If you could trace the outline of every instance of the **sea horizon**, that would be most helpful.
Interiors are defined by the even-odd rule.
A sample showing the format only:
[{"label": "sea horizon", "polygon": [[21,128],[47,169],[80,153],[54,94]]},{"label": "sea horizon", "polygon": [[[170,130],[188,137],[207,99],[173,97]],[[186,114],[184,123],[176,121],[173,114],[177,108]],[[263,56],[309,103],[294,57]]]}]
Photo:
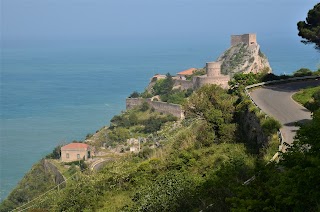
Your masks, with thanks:
[{"label": "sea horizon", "polygon": [[[1,142],[0,191],[0,201],[4,200],[33,164],[52,151],[55,146],[75,140],[84,140],[86,134],[94,132],[104,126],[109,124],[111,118],[125,109],[125,98],[135,91],[142,92],[148,84],[151,77],[157,73],[169,73],[173,75],[183,70],[193,67],[199,68],[204,67],[206,62],[216,60],[230,45],[230,37],[213,38],[206,38],[202,40],[164,39],[103,40],[87,41],[53,41],[19,40],[3,41],[1,49],[1,127],[0,138]],[[320,60],[318,53],[313,47],[300,43],[298,36],[291,39],[280,39],[258,34],[257,38],[262,51],[266,55],[275,74],[291,74],[300,68],[308,68],[312,70],[319,68]]]}]

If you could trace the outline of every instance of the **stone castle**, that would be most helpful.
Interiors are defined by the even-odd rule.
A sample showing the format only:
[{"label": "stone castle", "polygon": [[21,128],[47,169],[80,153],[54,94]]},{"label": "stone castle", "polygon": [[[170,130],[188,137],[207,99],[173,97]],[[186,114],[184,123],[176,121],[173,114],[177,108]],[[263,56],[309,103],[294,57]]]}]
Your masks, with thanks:
[{"label": "stone castle", "polygon": [[244,43],[248,45],[250,45],[257,44],[256,35],[257,34],[245,34],[241,35],[231,35],[231,46],[235,46],[239,44],[240,43]]},{"label": "stone castle", "polygon": [[[216,60],[218,61],[208,62],[206,64],[206,74],[201,76],[194,76],[191,81],[186,79],[181,76],[175,79],[175,84],[176,88],[187,89],[191,88],[196,89],[206,84],[215,84],[219,85],[224,88],[228,88],[228,82],[234,73],[237,72],[249,73],[250,72],[257,73],[261,70],[266,67],[271,71],[270,65],[265,57],[261,57],[260,47],[257,42],[256,38],[256,34],[245,34],[241,35],[231,35],[231,47]],[[240,59],[239,64],[234,65],[234,60]],[[227,66],[231,63],[234,66]]]},{"label": "stone castle", "polygon": [[[256,34],[244,34],[242,35],[231,35],[231,47],[216,60],[218,61],[207,62],[205,68],[205,74],[198,76],[192,75],[199,69],[192,68],[178,73],[177,76],[173,77],[174,81],[174,89],[180,89],[184,90],[191,89],[195,90],[207,84],[214,84],[219,85],[223,88],[227,89],[229,87],[228,83],[233,75],[233,70],[238,68],[237,72],[249,73],[250,72],[257,73],[266,66],[271,70],[270,66],[265,56],[260,52],[260,48],[256,39]],[[146,101],[150,105],[160,112],[168,113],[180,118],[183,118],[183,112],[181,106],[172,104],[159,102],[152,99],[128,98],[126,104],[128,110],[135,106],[139,105]],[[167,76],[157,74],[151,78],[148,88],[151,89],[157,80],[165,78]],[[225,66],[238,58],[241,57],[242,61],[236,66]],[[222,72],[222,67],[231,70]]]},{"label": "stone castle", "polygon": [[221,62],[207,62],[206,65],[206,75],[193,77],[192,81],[193,87],[193,89],[197,89],[201,87],[206,84],[215,84],[219,85],[224,88],[228,88],[228,81],[230,80],[230,76],[221,74]]},{"label": "stone castle", "polygon": [[245,34],[241,35],[231,35],[231,47],[222,54],[216,61],[221,62],[221,74],[227,74],[232,77],[236,73],[249,73],[251,72],[256,74],[262,72],[266,73],[270,73],[272,70],[268,61],[267,57],[262,53],[260,49],[260,45],[257,43],[256,34]]}]

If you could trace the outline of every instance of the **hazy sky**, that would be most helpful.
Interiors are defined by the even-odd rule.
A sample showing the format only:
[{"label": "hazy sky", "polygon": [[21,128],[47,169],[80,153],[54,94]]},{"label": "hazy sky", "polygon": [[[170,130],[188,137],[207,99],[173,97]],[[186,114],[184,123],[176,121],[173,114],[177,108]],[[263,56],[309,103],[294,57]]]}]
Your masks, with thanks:
[{"label": "hazy sky", "polygon": [[291,37],[297,37],[296,23],[300,20],[305,20],[307,12],[319,1],[315,0],[189,0],[73,0],[1,0],[1,34],[3,40],[29,39],[56,40],[67,39],[84,40],[88,39],[133,38],[153,39],[162,38],[204,39],[242,33],[255,32],[260,36]]}]

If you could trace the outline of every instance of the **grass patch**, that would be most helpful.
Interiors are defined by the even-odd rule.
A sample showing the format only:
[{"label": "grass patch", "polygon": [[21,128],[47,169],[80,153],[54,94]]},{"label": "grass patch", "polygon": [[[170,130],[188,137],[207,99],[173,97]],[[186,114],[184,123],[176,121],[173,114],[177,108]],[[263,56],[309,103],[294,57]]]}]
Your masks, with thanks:
[{"label": "grass patch", "polygon": [[318,100],[320,93],[320,86],[316,86],[318,87],[312,87],[300,90],[292,96],[293,100],[294,100],[302,105],[308,109],[312,111],[317,110],[315,109],[319,108],[319,98]]},{"label": "grass patch", "polygon": [[269,162],[272,158],[278,151],[279,147],[279,140],[277,134],[275,134],[277,133],[273,134],[271,139],[270,139],[269,143],[265,148],[264,146],[262,153],[263,151],[263,159],[265,162]]}]

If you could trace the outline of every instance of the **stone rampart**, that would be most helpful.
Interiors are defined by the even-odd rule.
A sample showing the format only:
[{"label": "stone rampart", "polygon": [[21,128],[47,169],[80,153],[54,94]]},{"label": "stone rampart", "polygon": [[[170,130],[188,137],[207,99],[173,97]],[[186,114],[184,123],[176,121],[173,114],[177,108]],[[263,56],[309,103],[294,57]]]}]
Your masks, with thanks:
[{"label": "stone rampart", "polygon": [[234,46],[240,43],[244,43],[248,45],[257,44],[256,35],[257,34],[245,34],[241,35],[231,35],[231,46]]},{"label": "stone rampart", "polygon": [[146,99],[140,98],[127,98],[126,101],[126,109],[129,110],[127,109],[132,109],[140,105],[145,101],[146,101]]},{"label": "stone rampart", "polygon": [[230,79],[230,77],[228,75],[224,76],[225,75],[220,75],[220,77],[194,77],[193,79],[194,89],[197,89],[207,84],[214,84],[219,85],[223,88],[225,89],[229,88],[228,82]]},{"label": "stone rampart", "polygon": [[161,112],[166,114],[170,114],[178,118],[183,119],[184,117],[184,113],[182,109],[181,105],[168,103],[159,101],[151,101],[151,99],[135,98],[127,98],[126,101],[126,109],[132,109],[135,107],[140,105],[144,102],[146,102],[158,112]]},{"label": "stone rampart", "polygon": [[179,86],[180,86],[180,87],[182,90],[193,89],[193,84],[191,80],[176,79],[174,85],[174,87]]}]

